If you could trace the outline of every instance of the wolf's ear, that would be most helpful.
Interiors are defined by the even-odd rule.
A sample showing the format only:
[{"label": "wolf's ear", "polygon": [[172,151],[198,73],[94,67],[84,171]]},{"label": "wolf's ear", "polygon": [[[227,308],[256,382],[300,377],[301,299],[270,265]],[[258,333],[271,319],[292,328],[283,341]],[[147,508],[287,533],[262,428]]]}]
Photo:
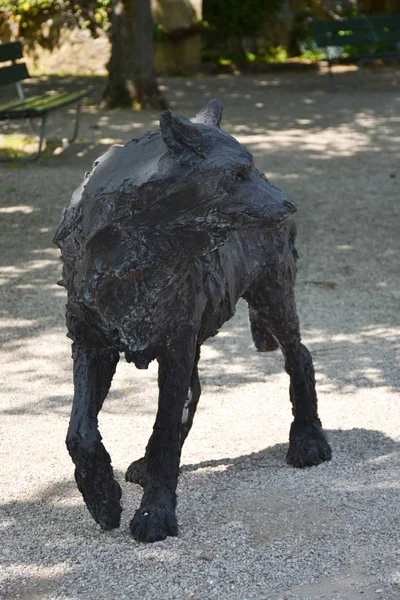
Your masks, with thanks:
[{"label": "wolf's ear", "polygon": [[213,99],[206,104],[196,115],[191,121],[194,123],[204,124],[214,126],[219,128],[221,122],[223,109],[222,105],[219,100]]},{"label": "wolf's ear", "polygon": [[163,139],[167,147],[171,151],[185,162],[190,162],[197,157],[205,157],[207,153],[207,141],[206,136],[199,126],[193,123],[189,120],[183,117],[178,116],[168,109],[160,114],[160,126]]}]

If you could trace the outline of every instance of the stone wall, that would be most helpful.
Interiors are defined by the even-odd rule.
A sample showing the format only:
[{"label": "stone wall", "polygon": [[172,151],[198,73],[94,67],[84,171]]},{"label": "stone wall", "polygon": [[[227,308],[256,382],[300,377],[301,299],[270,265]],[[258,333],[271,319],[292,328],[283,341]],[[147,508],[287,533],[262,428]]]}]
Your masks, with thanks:
[{"label": "stone wall", "polygon": [[152,0],[152,10],[155,25],[161,26],[166,39],[155,41],[155,55],[156,69],[158,73],[165,73],[191,75],[199,71],[201,63],[202,38],[196,27],[196,22],[202,18],[202,0]]}]

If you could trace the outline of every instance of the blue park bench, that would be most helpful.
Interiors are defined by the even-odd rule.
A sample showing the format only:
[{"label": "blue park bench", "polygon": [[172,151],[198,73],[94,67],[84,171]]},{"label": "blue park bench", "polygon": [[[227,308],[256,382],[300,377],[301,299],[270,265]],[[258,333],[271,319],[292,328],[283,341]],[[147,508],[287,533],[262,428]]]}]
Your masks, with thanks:
[{"label": "blue park bench", "polygon": [[[35,160],[41,156],[45,137],[47,118],[51,112],[76,104],[76,114],[72,137],[67,141],[72,142],[76,139],[78,133],[81,103],[87,92],[85,90],[69,93],[38,95],[27,98],[22,85],[22,81],[30,77],[25,62],[16,62],[23,57],[22,46],[20,42],[13,42],[0,44],[0,64],[7,62],[12,64],[0,67],[0,86],[12,84],[16,84],[19,99],[4,105],[0,105],[0,121],[20,119],[27,119],[32,123],[39,119],[40,123],[38,149],[36,153],[24,160]],[[0,161],[10,160],[12,159],[0,157]]]}]

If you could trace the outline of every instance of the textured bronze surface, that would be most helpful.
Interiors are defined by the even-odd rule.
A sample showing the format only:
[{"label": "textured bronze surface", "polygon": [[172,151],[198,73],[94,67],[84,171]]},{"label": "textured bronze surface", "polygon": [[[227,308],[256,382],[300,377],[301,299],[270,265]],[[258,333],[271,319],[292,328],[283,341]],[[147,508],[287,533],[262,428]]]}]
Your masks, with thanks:
[{"label": "textured bronze surface", "polygon": [[297,254],[294,246],[296,230],[291,216],[296,206],[257,170],[250,152],[219,127],[223,110],[218,100],[212,100],[192,121],[168,111],[161,114],[160,127],[122,146],[115,146],[96,161],[64,212],[54,238],[62,252],[63,274],[60,284],[68,290],[67,326],[73,345],[75,396],[66,444],[76,467],[75,477],[92,516],[106,530],[120,525],[120,489],[113,476],[110,458],[101,441],[96,418],[108,391],[121,352],[139,368],[146,368],[154,358],[159,361],[159,407],[154,428],[143,459],[130,465],[125,478],[144,487],[143,500],[131,523],[131,532],[137,540],[153,542],[177,534],[176,493],[181,447],[191,427],[200,392],[197,367],[201,344],[233,316],[237,302],[242,296],[248,302],[251,329],[256,349],[261,352],[281,348],[285,356],[294,418],[291,428],[287,461],[295,467],[313,466],[332,457],[318,417],[313,365],[309,352],[301,343],[294,293]]}]

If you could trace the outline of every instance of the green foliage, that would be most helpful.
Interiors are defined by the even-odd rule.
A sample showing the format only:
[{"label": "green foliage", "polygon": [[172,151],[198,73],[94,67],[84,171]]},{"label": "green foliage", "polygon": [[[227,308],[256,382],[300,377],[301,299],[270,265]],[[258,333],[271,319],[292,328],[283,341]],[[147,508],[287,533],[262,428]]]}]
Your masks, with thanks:
[{"label": "green foliage", "polygon": [[214,32],[216,37],[221,40],[227,40],[231,38],[237,38],[251,35],[258,32],[267,21],[270,14],[280,9],[283,0],[203,0],[203,19],[208,22],[210,27]]},{"label": "green foliage", "polygon": [[306,0],[303,5],[303,9],[296,14],[295,24],[293,34],[294,48],[291,48],[291,54],[302,54],[303,57],[312,60],[317,60],[322,59],[325,53],[318,48],[313,40],[312,33],[313,22],[317,20],[334,20],[338,21],[349,18],[362,16],[361,10],[362,0],[339,0],[335,4],[326,0]]},{"label": "green foliage", "polygon": [[153,28],[153,32],[154,40],[157,41],[164,41],[167,39],[167,35],[166,34],[163,26],[159,24]]},{"label": "green foliage", "polygon": [[324,49],[318,48],[313,38],[311,37],[307,37],[300,41],[300,49],[302,58],[312,61],[319,61],[324,59],[326,55],[326,51]]},{"label": "green foliage", "polygon": [[264,54],[255,54],[250,52],[238,53],[226,51],[207,51],[203,52],[203,58],[204,62],[210,62],[224,67],[231,66],[236,66],[240,67],[249,64],[268,64],[285,63],[288,59],[287,49],[282,46],[278,46],[274,47],[269,47]]},{"label": "green foliage", "polygon": [[288,58],[288,54],[287,49],[282,46],[278,46],[274,47],[270,47],[268,48],[264,58],[265,62],[270,63],[283,63],[287,62]]},{"label": "green foliage", "polygon": [[43,47],[51,49],[55,47],[59,41],[61,30],[65,28],[72,28],[77,27],[89,29],[94,36],[100,28],[107,29],[109,22],[109,12],[111,0],[0,0],[2,8],[0,15],[0,34],[4,39],[8,37],[21,38],[27,43],[32,45],[34,41]]},{"label": "green foliage", "polygon": [[[0,151],[3,156],[8,159],[15,159],[15,160],[27,157],[35,151],[38,143],[34,137],[25,135],[20,133],[5,135]],[[11,193],[17,191],[15,187],[6,188],[6,192]]]}]

